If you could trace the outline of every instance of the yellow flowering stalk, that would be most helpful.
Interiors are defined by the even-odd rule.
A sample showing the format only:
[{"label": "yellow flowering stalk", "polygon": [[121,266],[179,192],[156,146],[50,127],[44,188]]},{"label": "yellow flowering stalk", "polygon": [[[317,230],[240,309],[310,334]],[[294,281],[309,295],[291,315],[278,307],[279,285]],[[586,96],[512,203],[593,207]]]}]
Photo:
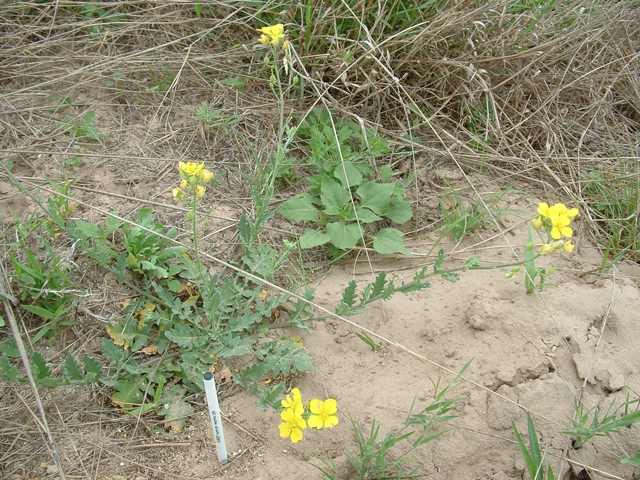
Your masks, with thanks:
[{"label": "yellow flowering stalk", "polygon": [[262,27],[256,31],[263,33],[258,41],[263,44],[267,44],[276,45],[283,44],[285,36],[284,31],[284,25],[279,23],[273,26]]},{"label": "yellow flowering stalk", "polygon": [[[571,240],[574,232],[570,225],[574,218],[580,214],[577,208],[568,208],[564,203],[557,203],[551,206],[545,202],[539,202],[537,210],[538,216],[532,220],[533,228],[539,232],[543,229],[547,232],[547,238],[540,248],[539,255],[548,255],[560,249],[567,253],[571,253],[575,246]],[[535,261],[537,257],[534,253],[534,244],[531,238],[531,232],[529,229],[524,264],[526,273],[525,284],[527,293],[531,293],[537,288],[542,290],[546,277],[554,272],[554,268],[545,269],[535,267]],[[541,279],[537,287],[534,281],[537,276]]]}]

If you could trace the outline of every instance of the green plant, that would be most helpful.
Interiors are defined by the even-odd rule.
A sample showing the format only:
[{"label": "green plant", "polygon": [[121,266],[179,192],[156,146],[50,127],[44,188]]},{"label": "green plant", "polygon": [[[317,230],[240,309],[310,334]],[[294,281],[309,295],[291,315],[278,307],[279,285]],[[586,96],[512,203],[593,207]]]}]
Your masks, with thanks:
[{"label": "green plant", "polygon": [[155,84],[154,86],[147,89],[148,92],[159,93],[164,93],[169,90],[174,80],[174,75],[169,72],[164,66],[163,68],[162,75],[157,75],[153,70],[149,69],[150,74]]},{"label": "green plant", "polygon": [[238,123],[241,119],[237,117],[226,117],[216,110],[212,108],[204,101],[200,106],[193,107],[193,112],[194,114],[191,118],[196,121],[201,122],[205,130],[209,131],[217,127],[222,127],[225,133],[228,134],[228,126]]},{"label": "green plant", "polygon": [[18,245],[24,256],[24,261],[19,261],[13,253],[8,253],[14,268],[12,276],[16,279],[22,300],[29,300],[29,303],[24,303],[20,306],[33,314],[52,321],[51,323],[42,327],[32,340],[33,344],[41,338],[58,335],[60,326],[67,326],[77,324],[75,320],[59,321],[74,308],[76,301],[76,296],[72,289],[73,285],[70,279],[71,272],[73,267],[70,263],[59,258],[47,241],[43,237],[45,251],[37,255],[32,252],[24,242]]},{"label": "green plant", "polygon": [[[120,222],[123,234],[124,254],[126,254],[126,265],[133,272],[147,276],[151,279],[166,279],[174,276],[183,270],[179,264],[169,265],[169,261],[186,253],[183,247],[172,245],[171,241],[177,234],[177,230],[173,228],[166,230],[162,224],[155,222],[154,218],[149,209],[145,208],[139,210],[135,225]],[[149,232],[162,233],[162,237]],[[111,229],[116,226],[112,224]]]},{"label": "green plant", "polygon": [[[417,447],[432,441],[444,434],[446,430],[431,434],[432,429],[437,425],[454,419],[458,416],[450,414],[452,410],[461,404],[462,398],[446,400],[445,396],[456,386],[459,378],[469,366],[470,361],[463,368],[453,382],[445,388],[439,391],[439,382],[434,384],[435,392],[433,401],[419,413],[414,415],[415,399],[402,426],[397,432],[391,431],[381,438],[380,431],[380,424],[373,418],[369,434],[364,434],[362,425],[349,416],[350,421],[354,430],[359,451],[353,453],[347,449],[345,454],[355,472],[355,478],[363,480],[368,479],[382,479],[395,478],[402,479],[415,478],[423,465],[423,460],[407,458]],[[325,468],[315,465],[323,474],[322,478],[326,480],[336,480],[343,477],[330,457],[328,461],[323,461]],[[392,449],[401,451],[398,456],[393,455]],[[407,464],[419,464],[408,468]]]},{"label": "green plant", "polygon": [[[529,448],[528,450],[512,420],[512,426],[520,449],[524,459],[531,480],[545,480],[545,475],[544,464],[546,460],[546,451],[543,456],[531,417],[528,413],[528,426]],[[546,479],[551,480],[555,479],[551,465],[547,462]]]},{"label": "green plant", "polygon": [[583,404],[576,400],[575,405],[576,420],[571,419],[572,427],[562,433],[576,437],[572,446],[576,449],[581,447],[588,441],[595,436],[601,436],[607,433],[617,433],[619,427],[631,425],[640,421],[640,410],[638,409],[632,412],[628,411],[633,404],[640,404],[640,399],[629,400],[627,396],[627,400],[614,409],[615,400],[611,402],[603,417],[599,419],[599,410],[598,406],[586,411]]},{"label": "green plant", "polygon": [[[67,219],[73,212],[73,207],[70,203],[70,198],[75,195],[69,193],[69,188],[75,183],[75,179],[69,181],[65,181],[64,184],[60,184],[49,179],[47,179],[50,185],[62,195],[54,195],[46,200],[50,211],[55,211],[56,215],[62,219]],[[60,235],[60,230],[52,219],[48,218],[44,223],[44,227],[47,232],[53,239]]]},{"label": "green plant", "polygon": [[623,174],[618,177],[614,175],[605,175],[601,170],[594,170],[585,175],[581,176],[589,203],[593,204],[594,214],[600,221],[596,222],[596,226],[605,237],[606,252],[603,267],[611,252],[615,252],[616,259],[628,254],[634,260],[640,259],[640,247],[637,233],[640,228],[640,218],[638,214],[638,205],[640,194],[640,181],[636,172],[627,172],[627,169],[623,169]]},{"label": "green plant", "polygon": [[95,110],[89,110],[80,118],[68,115],[63,122],[55,122],[58,128],[62,129],[62,133],[75,138],[85,138],[89,140],[98,140],[105,135],[94,125],[95,119]]},{"label": "green plant", "polygon": [[366,344],[371,347],[371,348],[374,352],[380,349],[382,345],[382,342],[376,343],[365,331],[362,335],[357,333],[356,332],[356,336]]},{"label": "green plant", "polygon": [[[539,255],[534,253],[534,245],[530,227],[528,227],[527,242],[524,265],[525,269],[525,287],[528,294],[532,293],[537,289],[541,291],[545,285],[546,277],[554,273],[555,268],[540,268],[535,266],[535,261],[539,256],[551,254],[561,249],[569,254],[573,251],[574,245],[571,239],[574,230],[569,226],[573,220],[580,213],[574,208],[568,209],[564,204],[558,203],[550,207],[546,202],[540,202],[537,211],[539,216],[532,221],[534,229],[539,232],[544,229],[547,235],[546,241],[540,248]],[[535,284],[536,277],[540,278],[539,283]],[[513,276],[512,271],[506,275]]]},{"label": "green plant", "polygon": [[477,229],[493,225],[497,222],[501,222],[503,215],[507,214],[519,216],[525,215],[527,213],[519,210],[498,208],[497,205],[504,196],[510,193],[514,193],[518,191],[508,190],[495,192],[477,199],[472,198],[467,201],[449,185],[448,191],[438,199],[440,207],[443,224],[441,228],[442,235],[436,243],[436,246],[444,236],[451,235],[457,242]]},{"label": "green plant", "polygon": [[[96,359],[89,357],[85,354],[82,368],[77,362],[73,355],[68,354],[62,364],[62,378],[52,376],[52,372],[42,355],[38,352],[32,353],[32,361],[30,368],[36,383],[44,386],[50,388],[66,385],[89,384],[93,383],[101,379],[103,374],[101,365]],[[4,378],[12,382],[23,383],[28,383],[28,378],[20,375],[20,369],[11,363],[7,354],[3,353],[0,359],[0,377]]]},{"label": "green plant", "polygon": [[375,135],[372,129],[366,129],[363,134],[356,123],[345,120],[334,122],[329,112],[315,109],[296,133],[302,138],[308,138],[311,154],[303,163],[312,170],[313,175],[307,177],[311,187],[311,193],[299,194],[283,203],[277,210],[282,216],[294,221],[308,221],[317,224],[316,228],[305,228],[306,233],[300,238],[301,248],[312,248],[330,242],[341,253],[352,249],[364,239],[379,253],[400,253],[411,255],[402,242],[403,233],[394,228],[371,228],[385,220],[401,224],[407,222],[412,215],[410,202],[404,200],[407,182],[390,182],[394,171],[388,166],[384,166],[379,173],[382,183],[371,180],[375,170],[369,160],[388,152],[385,139]]}]

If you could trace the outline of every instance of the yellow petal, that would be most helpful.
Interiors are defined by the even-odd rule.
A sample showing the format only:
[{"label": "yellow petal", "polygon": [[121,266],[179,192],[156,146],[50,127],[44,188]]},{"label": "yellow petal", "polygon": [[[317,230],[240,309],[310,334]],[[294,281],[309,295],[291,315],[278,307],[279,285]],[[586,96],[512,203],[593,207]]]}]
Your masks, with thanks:
[{"label": "yellow petal", "polygon": [[302,432],[301,430],[297,428],[293,428],[291,434],[291,440],[293,443],[297,443],[299,441],[303,438]]},{"label": "yellow petal", "polygon": [[327,417],[324,421],[324,427],[327,428],[331,428],[339,423],[339,420],[337,416],[333,415]]},{"label": "yellow petal", "polygon": [[568,241],[564,243],[563,248],[565,252],[570,253],[572,252],[575,246],[572,242],[573,241]]},{"label": "yellow petal", "polygon": [[330,415],[334,415],[337,411],[337,403],[335,399],[329,398],[324,403],[324,410],[325,414]]},{"label": "yellow petal", "polygon": [[280,433],[281,438],[286,438],[292,435],[291,434],[292,429],[290,424],[286,423],[283,423],[279,425]]},{"label": "yellow petal", "polygon": [[314,399],[309,402],[309,410],[314,414],[318,415],[322,415],[324,412],[323,408],[323,404],[322,400]]},{"label": "yellow petal", "polygon": [[309,417],[308,422],[309,427],[312,428],[319,430],[323,428],[324,428],[324,421],[322,417],[318,415],[313,415]]}]

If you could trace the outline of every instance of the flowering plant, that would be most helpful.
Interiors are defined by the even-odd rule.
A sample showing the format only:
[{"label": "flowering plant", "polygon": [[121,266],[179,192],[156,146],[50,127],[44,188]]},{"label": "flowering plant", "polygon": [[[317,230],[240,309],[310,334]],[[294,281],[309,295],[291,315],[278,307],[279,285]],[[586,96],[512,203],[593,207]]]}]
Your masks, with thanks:
[{"label": "flowering plant", "polygon": [[302,401],[301,394],[297,387],[291,390],[291,395],[282,400],[281,404],[284,408],[280,414],[282,422],[279,427],[281,438],[291,438],[292,443],[296,443],[302,439],[302,431],[308,426],[317,430],[321,430],[327,428],[331,428],[339,423],[337,415],[337,402],[330,398],[324,401],[315,398],[304,405]]},{"label": "flowering plant", "polygon": [[[535,259],[541,255],[549,255],[561,249],[567,253],[571,253],[575,246],[572,240],[573,230],[570,225],[574,218],[580,214],[577,208],[568,208],[564,203],[557,203],[551,206],[544,202],[538,204],[537,211],[538,215],[532,222],[534,229],[540,233],[543,229],[547,234],[546,241],[541,245],[538,256],[534,254],[534,244],[531,237],[531,231],[528,232],[527,245],[524,264],[526,273],[525,284],[527,293],[531,293],[537,288],[542,290],[546,277],[554,272],[556,268],[536,268]],[[534,284],[536,277],[540,278],[538,285]]]}]

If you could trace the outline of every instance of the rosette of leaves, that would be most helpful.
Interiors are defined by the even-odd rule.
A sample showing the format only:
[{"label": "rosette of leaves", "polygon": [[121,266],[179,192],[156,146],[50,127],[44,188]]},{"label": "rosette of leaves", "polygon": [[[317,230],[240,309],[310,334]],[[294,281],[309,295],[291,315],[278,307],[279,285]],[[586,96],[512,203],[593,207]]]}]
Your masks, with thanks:
[{"label": "rosette of leaves", "polygon": [[333,175],[325,174],[314,178],[312,193],[299,194],[283,203],[276,211],[292,221],[303,221],[316,223],[316,228],[305,228],[305,233],[300,239],[300,247],[311,248],[329,243],[343,251],[350,250],[364,240],[367,244],[371,243],[375,251],[382,254],[392,254],[397,253],[412,255],[404,246],[402,239],[404,235],[400,230],[391,227],[379,228],[379,223],[384,221],[402,224],[408,221],[412,216],[410,201],[404,200],[405,186],[402,182],[389,182],[392,176],[391,168],[386,166],[381,169],[382,184],[365,178],[358,164],[346,162],[335,167]]}]

